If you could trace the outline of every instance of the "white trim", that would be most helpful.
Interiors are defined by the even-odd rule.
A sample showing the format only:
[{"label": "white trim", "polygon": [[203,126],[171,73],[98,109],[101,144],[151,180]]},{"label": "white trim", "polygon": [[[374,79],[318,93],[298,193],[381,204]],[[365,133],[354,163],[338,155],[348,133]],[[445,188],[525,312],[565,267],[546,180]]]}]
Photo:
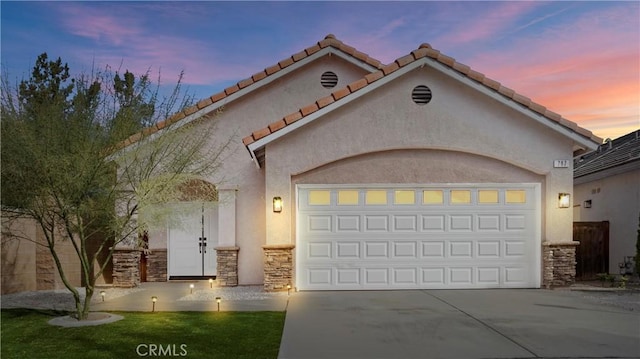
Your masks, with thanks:
[{"label": "white trim", "polygon": [[562,134],[589,149],[595,149],[600,145],[595,142],[587,139],[573,131],[519,104],[513,100],[508,99],[499,93],[492,90],[481,84],[430,58],[421,58],[370,84],[361,89],[346,96],[346,100],[341,99],[328,105],[290,125],[287,126],[282,129],[264,137],[257,141],[247,146],[251,153],[252,158],[257,162],[255,151],[259,148],[266,145],[271,142],[278,139],[326,114],[347,104],[413,70],[426,64],[448,76],[459,81],[504,104],[510,108],[524,115],[533,119],[551,129]]}]

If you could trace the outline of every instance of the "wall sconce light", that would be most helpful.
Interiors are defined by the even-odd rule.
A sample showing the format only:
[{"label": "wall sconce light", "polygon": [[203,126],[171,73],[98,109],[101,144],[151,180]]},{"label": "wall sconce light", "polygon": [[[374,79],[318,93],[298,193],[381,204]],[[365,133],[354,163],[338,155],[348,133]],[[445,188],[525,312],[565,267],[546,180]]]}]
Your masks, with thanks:
[{"label": "wall sconce light", "polygon": [[100,294],[102,298],[102,302],[104,302],[106,293],[103,289],[101,292],[100,290]]},{"label": "wall sconce light", "polygon": [[194,284],[190,284],[190,294],[193,294]]},{"label": "wall sconce light", "polygon": [[155,304],[157,301],[157,296],[153,296],[151,297],[152,303],[152,312],[156,311],[155,310]]},{"label": "wall sconce light", "polygon": [[217,310],[219,313],[220,309],[221,297],[215,297],[215,298],[217,305]]},{"label": "wall sconce light", "polygon": [[283,204],[282,199],[281,197],[274,197],[273,200],[273,211],[274,213],[278,213],[282,212],[282,208]]},{"label": "wall sconce light", "polygon": [[592,200],[586,200],[585,202],[584,200],[583,207],[586,208],[591,208],[592,206]]},{"label": "wall sconce light", "polygon": [[571,203],[570,197],[571,197],[569,193],[559,193],[558,198],[558,207],[561,208],[569,208],[570,206],[570,201]]},{"label": "wall sconce light", "polygon": [[211,277],[209,280],[210,288],[212,288],[213,280]]}]

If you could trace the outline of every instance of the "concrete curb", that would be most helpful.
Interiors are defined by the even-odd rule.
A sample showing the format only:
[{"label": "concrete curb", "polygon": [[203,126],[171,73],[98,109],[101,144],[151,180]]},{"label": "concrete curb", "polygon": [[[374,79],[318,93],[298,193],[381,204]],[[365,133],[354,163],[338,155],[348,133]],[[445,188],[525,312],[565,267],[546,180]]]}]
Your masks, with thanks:
[{"label": "concrete curb", "polygon": [[119,315],[109,313],[99,312],[91,312],[89,315],[90,318],[86,320],[80,321],[70,316],[57,317],[48,321],[48,324],[56,326],[67,327],[76,327],[95,326],[115,322],[124,319],[124,317]]}]

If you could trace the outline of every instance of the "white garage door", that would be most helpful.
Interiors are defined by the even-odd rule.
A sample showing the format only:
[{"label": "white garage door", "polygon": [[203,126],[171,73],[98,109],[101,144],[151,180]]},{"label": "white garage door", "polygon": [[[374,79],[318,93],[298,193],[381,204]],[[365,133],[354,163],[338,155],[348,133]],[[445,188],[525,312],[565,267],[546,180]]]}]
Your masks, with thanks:
[{"label": "white garage door", "polygon": [[360,187],[299,185],[297,190],[298,196],[296,263],[296,285],[301,290],[349,290],[475,288],[517,288],[540,287],[540,184],[466,184],[461,185],[413,186],[374,186]]}]

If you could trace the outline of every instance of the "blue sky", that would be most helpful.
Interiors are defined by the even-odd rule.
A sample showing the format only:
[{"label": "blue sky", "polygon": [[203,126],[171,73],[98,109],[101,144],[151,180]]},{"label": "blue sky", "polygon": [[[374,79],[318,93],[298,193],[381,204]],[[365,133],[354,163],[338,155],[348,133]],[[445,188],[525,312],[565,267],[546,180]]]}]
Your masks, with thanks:
[{"label": "blue sky", "polygon": [[110,67],[140,74],[150,70],[153,75],[160,71],[164,83],[174,84],[181,70],[185,71],[184,83],[199,98],[204,98],[277,62],[315,43],[331,32],[340,40],[385,63],[407,54],[424,42],[532,99],[601,136],[615,138],[640,127],[640,2],[367,2],[17,2],[1,1],[1,65],[11,79],[26,78],[38,54],[46,51],[50,57],[61,57],[75,73]]}]

